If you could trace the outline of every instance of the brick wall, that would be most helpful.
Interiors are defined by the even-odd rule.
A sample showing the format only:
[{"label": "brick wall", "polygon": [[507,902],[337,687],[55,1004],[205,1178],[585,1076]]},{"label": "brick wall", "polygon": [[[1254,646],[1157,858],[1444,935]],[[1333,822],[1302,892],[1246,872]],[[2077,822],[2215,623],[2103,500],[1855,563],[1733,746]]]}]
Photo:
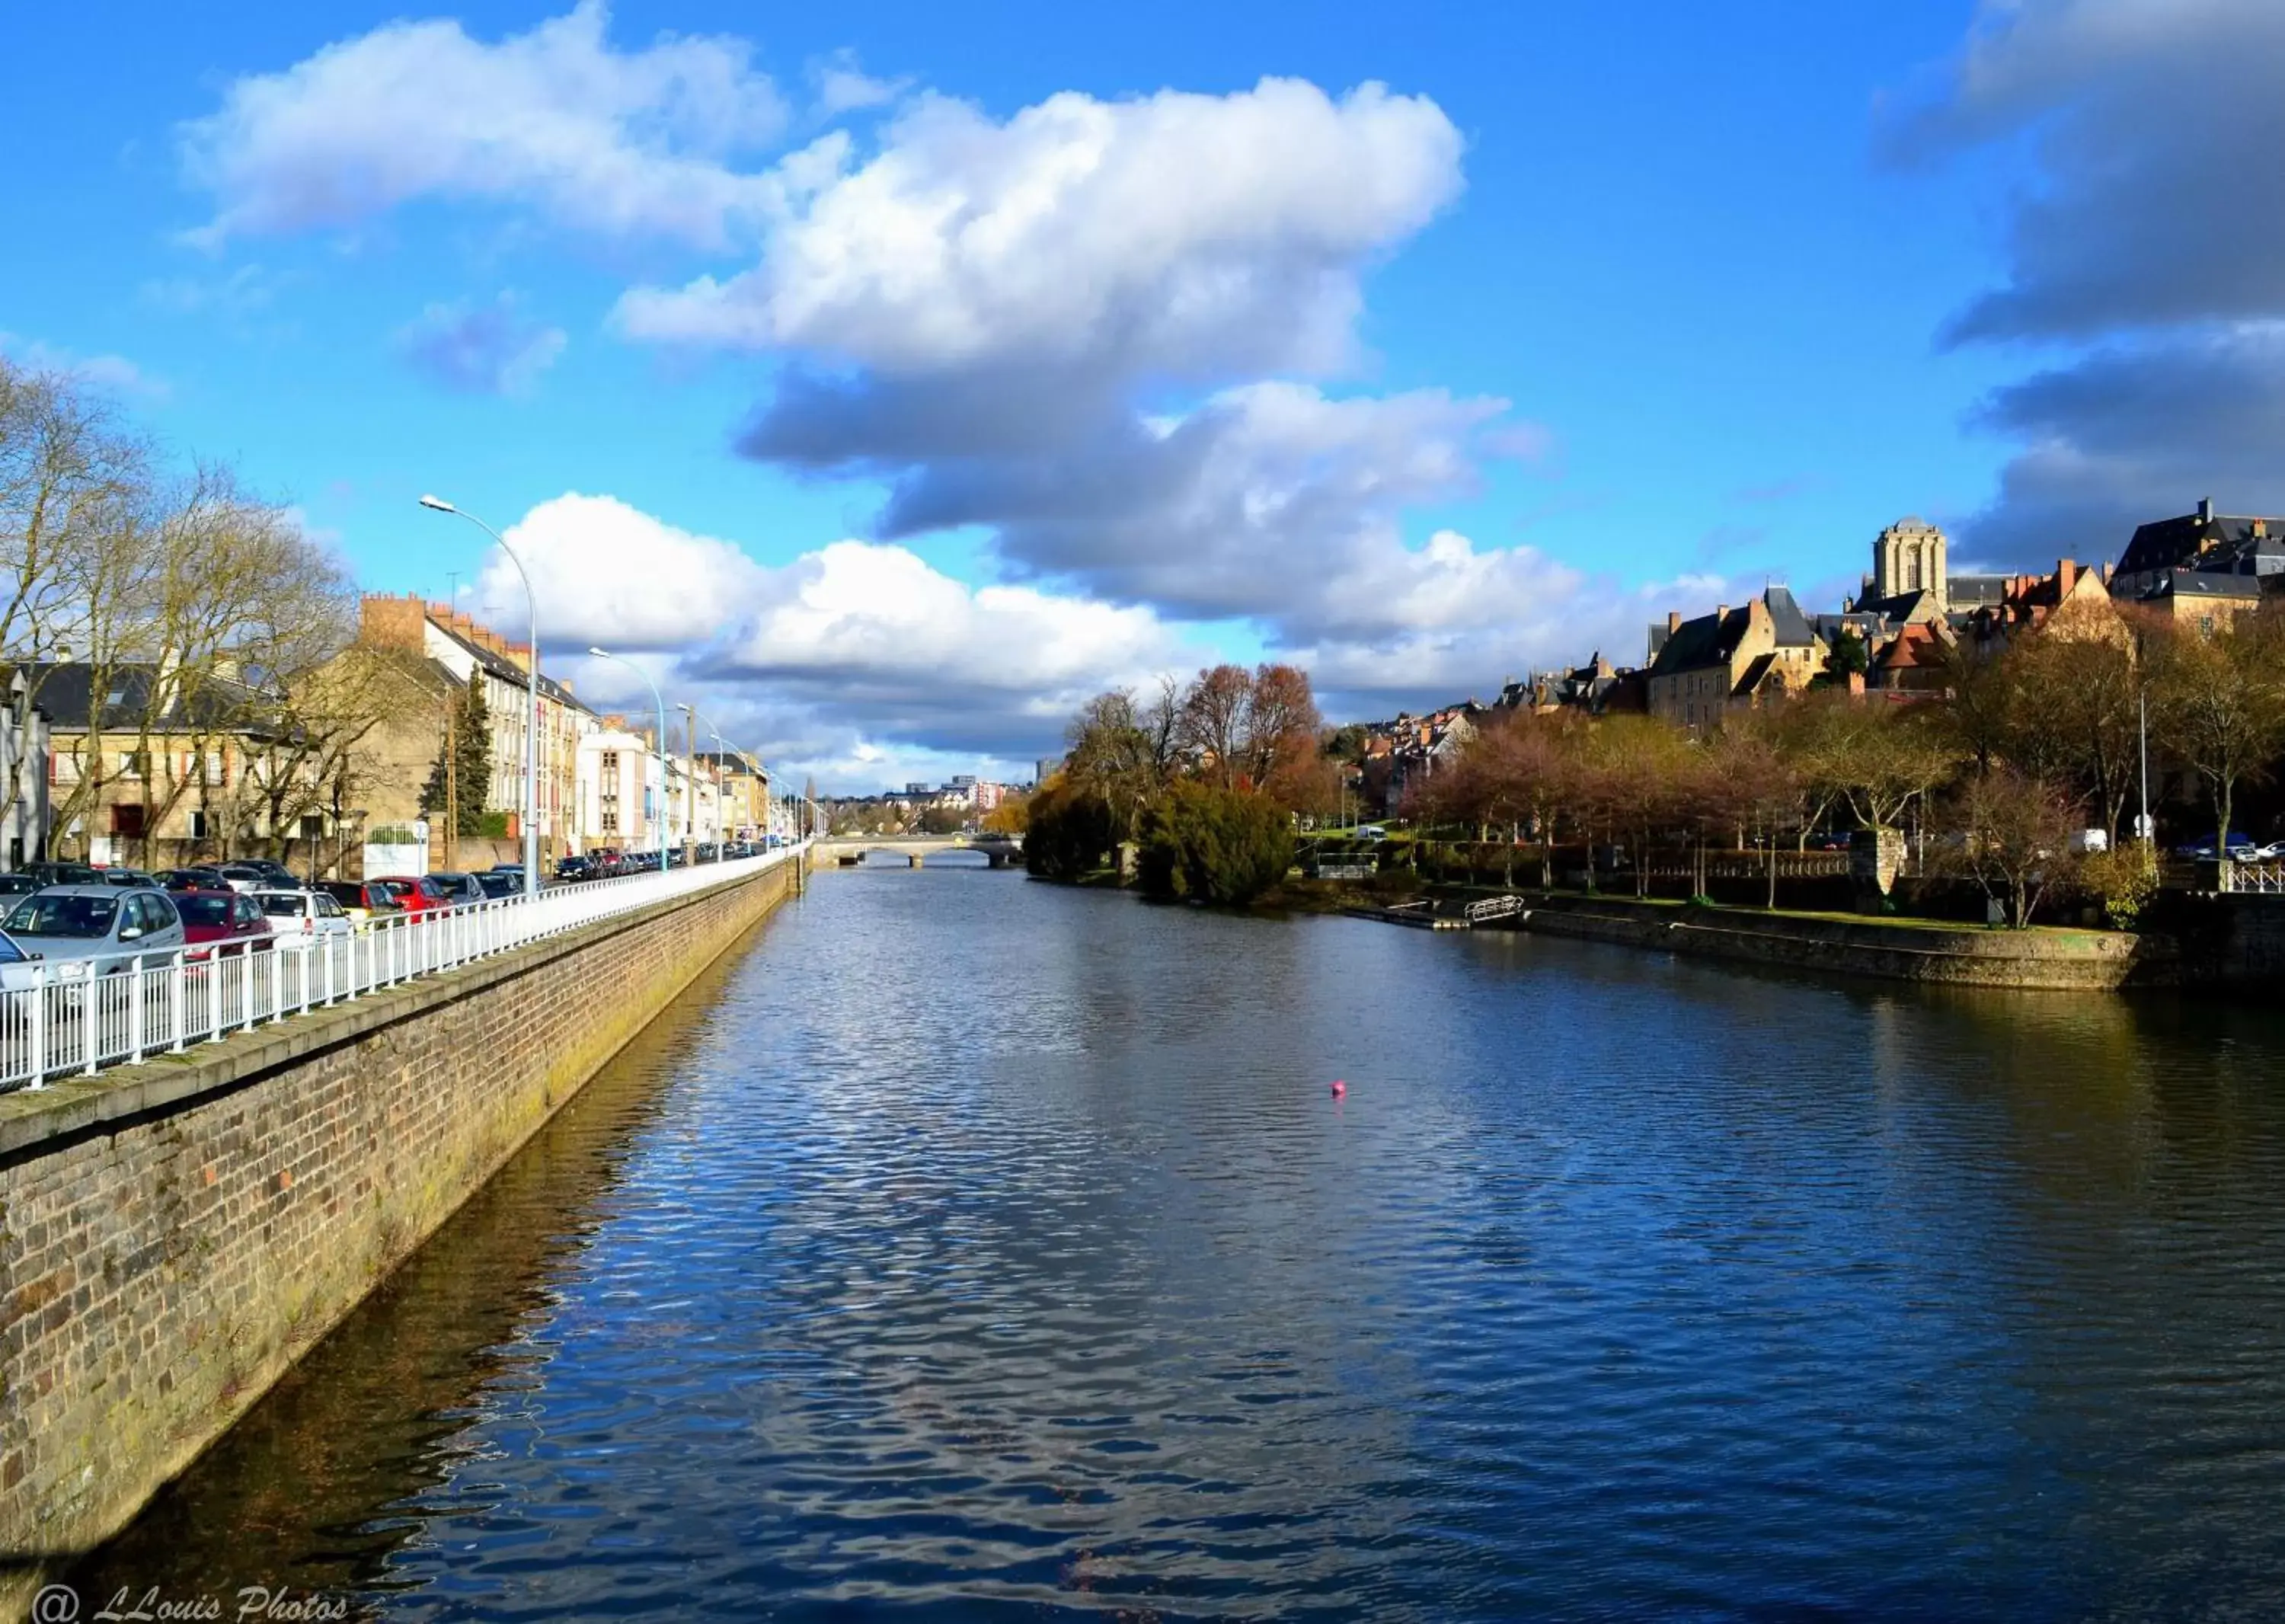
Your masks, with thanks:
[{"label": "brick wall", "polygon": [[679,900],[463,969],[92,1079],[0,1097],[0,1616],[22,1604],[44,1561],[88,1549],[118,1529],[467,1198],[605,1062],[794,887],[790,863],[723,891]]}]

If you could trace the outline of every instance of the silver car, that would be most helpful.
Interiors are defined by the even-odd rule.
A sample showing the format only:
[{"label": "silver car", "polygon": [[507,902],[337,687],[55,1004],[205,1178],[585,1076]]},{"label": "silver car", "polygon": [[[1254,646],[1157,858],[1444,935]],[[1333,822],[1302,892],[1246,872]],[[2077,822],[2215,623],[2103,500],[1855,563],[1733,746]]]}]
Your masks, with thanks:
[{"label": "silver car", "polygon": [[122,889],[100,884],[51,886],[17,901],[0,926],[25,961],[0,962],[0,988],[33,985],[35,962],[47,966],[51,975],[58,966],[106,975],[133,965],[163,963],[185,944],[185,930],[172,901],[163,890],[154,888]]}]

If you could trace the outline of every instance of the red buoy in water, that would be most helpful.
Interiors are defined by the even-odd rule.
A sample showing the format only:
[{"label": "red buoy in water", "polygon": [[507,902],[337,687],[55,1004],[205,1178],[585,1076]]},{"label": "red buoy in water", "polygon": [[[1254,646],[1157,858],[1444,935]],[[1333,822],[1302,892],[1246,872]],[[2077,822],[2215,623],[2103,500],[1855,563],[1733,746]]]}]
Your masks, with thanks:
[{"label": "red buoy in water", "polygon": [[1347,1091],[1345,1081],[1336,1079],[1331,1083],[1330,1091],[1332,1096],[1338,1098],[1345,1096]]}]

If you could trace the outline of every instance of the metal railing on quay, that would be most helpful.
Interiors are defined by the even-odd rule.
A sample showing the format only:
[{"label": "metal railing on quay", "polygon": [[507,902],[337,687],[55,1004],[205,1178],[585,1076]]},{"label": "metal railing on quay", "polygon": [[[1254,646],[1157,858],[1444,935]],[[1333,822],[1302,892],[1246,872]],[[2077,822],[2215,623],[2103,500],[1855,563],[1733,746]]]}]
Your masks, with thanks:
[{"label": "metal railing on quay", "polygon": [[2233,861],[2218,865],[2219,889],[2228,892],[2255,894],[2285,894],[2285,861],[2268,860],[2265,861]]},{"label": "metal railing on quay", "polygon": [[667,900],[752,876],[801,856],[805,842],[750,857],[550,887],[536,896],[487,900],[326,935],[281,934],[263,941],[127,952],[77,961],[35,961],[6,967],[18,985],[0,992],[0,1092],[42,1087],[51,1078],[93,1073],[355,999]]}]

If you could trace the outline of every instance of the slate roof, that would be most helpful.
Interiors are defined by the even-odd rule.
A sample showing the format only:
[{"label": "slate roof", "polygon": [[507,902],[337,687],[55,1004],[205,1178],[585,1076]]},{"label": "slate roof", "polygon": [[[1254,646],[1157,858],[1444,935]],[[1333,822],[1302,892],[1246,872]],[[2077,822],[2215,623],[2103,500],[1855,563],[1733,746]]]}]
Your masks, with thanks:
[{"label": "slate roof", "polygon": [[1772,619],[1777,644],[1780,647],[1807,647],[1815,640],[1814,634],[1789,589],[1782,584],[1765,588],[1763,597]]},{"label": "slate roof", "polygon": [[[524,667],[431,616],[429,624],[450,638],[482,666],[512,686],[523,686],[527,679]],[[589,712],[590,709],[578,701],[569,689],[542,672],[538,679],[538,694],[569,709]]]},{"label": "slate roof", "polygon": [[[1685,621],[1669,632],[1663,624],[1653,624],[1650,639],[1655,654],[1647,670],[1652,676],[1663,676],[1727,663],[1748,627],[1751,606],[1730,609],[1726,616],[1709,615]],[[1772,621],[1777,646],[1783,647],[1805,647],[1816,641],[1816,634],[1787,587],[1771,585],[1761,596]]]},{"label": "slate roof", "polygon": [[2251,600],[2261,596],[2261,579],[2250,571],[2209,570],[2177,569],[2169,570],[2142,595],[2148,600],[2164,596]]},{"label": "slate roof", "polygon": [[1669,633],[1662,624],[1654,626],[1653,635],[1657,643],[1656,655],[1648,669],[1652,676],[1670,676],[1679,672],[1726,664],[1747,626],[1748,610],[1733,608],[1726,616],[1708,615],[1684,621]]},{"label": "slate roof", "polygon": [[2118,574],[2139,576],[2195,565],[2202,571],[2236,569],[2263,576],[2285,570],[2285,518],[2243,515],[2201,515],[2195,513],[2139,525],[2118,566]]},{"label": "slate roof", "polygon": [[1776,655],[1772,653],[1757,656],[1748,666],[1733,688],[1733,695],[1739,696],[1749,695],[1755,693],[1768,676],[1776,662]]},{"label": "slate roof", "polygon": [[86,662],[27,663],[25,675],[35,689],[35,707],[59,730],[85,730],[93,716],[99,732],[139,732],[148,716],[153,732],[252,730],[247,725],[267,709],[270,701],[257,689],[244,683],[212,676],[204,677],[191,694],[174,693],[156,715],[150,715],[154,684],[158,681],[160,667],[155,662],[120,663],[103,673],[107,684],[98,714],[94,689],[98,669]]}]

